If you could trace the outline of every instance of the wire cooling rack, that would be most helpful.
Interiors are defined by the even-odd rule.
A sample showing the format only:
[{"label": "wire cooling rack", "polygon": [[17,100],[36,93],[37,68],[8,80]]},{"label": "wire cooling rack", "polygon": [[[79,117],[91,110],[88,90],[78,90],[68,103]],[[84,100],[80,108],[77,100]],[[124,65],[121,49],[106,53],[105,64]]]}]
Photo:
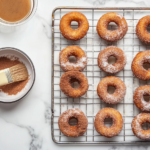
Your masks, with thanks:
[{"label": "wire cooling rack", "polygon": [[[145,45],[144,43],[140,42],[136,35],[135,30],[136,25],[139,19],[145,16],[150,14],[150,8],[95,8],[63,7],[59,7],[54,9],[52,13],[52,96],[51,100],[52,112],[51,128],[52,138],[55,143],[60,144],[125,144],[146,144],[150,143],[150,142],[138,139],[133,133],[131,127],[131,123],[133,119],[136,115],[140,113],[139,109],[133,104],[133,94],[135,89],[141,85],[150,84],[150,81],[144,81],[140,80],[133,76],[131,69],[131,63],[135,55],[140,51],[150,49],[150,45]],[[127,87],[126,94],[125,98],[119,103],[114,105],[106,104],[100,100],[97,94],[97,86],[101,79],[109,75],[100,70],[97,64],[97,59],[99,52],[105,48],[111,45],[117,46],[122,49],[125,53],[127,57],[127,63],[124,70],[114,75],[118,77],[123,80]],[[70,98],[63,94],[60,89],[59,84],[61,75],[65,72],[60,68],[59,61],[59,52],[66,47],[72,45],[76,45],[82,48],[86,53],[88,58],[88,62],[87,66],[83,72],[88,79],[89,84],[89,88],[86,94],[79,98]],[[109,12],[116,12],[124,16],[128,24],[128,31],[122,40],[115,42],[107,42],[101,39],[98,35],[96,31],[96,26],[99,19],[102,15]],[[94,127],[94,118],[99,110],[106,107],[111,107],[116,109],[122,114],[124,121],[123,128],[119,135],[112,138],[107,138],[97,133]],[[84,135],[77,138],[67,137],[61,133],[58,127],[58,119],[60,115],[65,111],[72,108],[79,108],[84,112],[88,119],[88,126],[87,131]],[[89,22],[89,29],[86,36],[82,39],[77,41],[73,41],[65,39],[61,34],[59,29],[59,25],[61,17],[65,14],[72,11],[78,11],[84,14],[87,18]],[[108,28],[112,30],[117,28],[116,24],[110,23]],[[77,28],[76,21],[71,23],[72,28]],[[105,125],[109,125],[111,123],[108,119]],[[145,124],[144,128],[149,128],[149,125]]]}]

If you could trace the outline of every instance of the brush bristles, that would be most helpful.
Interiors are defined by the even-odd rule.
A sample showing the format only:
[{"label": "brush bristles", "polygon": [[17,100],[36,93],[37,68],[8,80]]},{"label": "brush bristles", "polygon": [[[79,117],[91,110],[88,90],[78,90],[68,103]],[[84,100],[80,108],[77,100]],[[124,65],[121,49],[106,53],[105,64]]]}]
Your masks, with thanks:
[{"label": "brush bristles", "polygon": [[22,81],[27,79],[28,77],[28,73],[27,69],[25,65],[20,63],[20,64],[14,66],[10,68],[9,69],[14,83],[15,82]]}]

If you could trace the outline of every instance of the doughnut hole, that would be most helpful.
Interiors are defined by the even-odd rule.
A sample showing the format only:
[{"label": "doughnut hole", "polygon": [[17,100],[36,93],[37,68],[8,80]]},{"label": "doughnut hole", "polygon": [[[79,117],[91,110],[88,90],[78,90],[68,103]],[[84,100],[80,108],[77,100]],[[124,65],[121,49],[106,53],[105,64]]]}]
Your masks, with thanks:
[{"label": "doughnut hole", "polygon": [[68,60],[69,60],[70,63],[76,63],[77,62],[77,58],[74,56],[69,56]]},{"label": "doughnut hole", "polygon": [[116,57],[112,56],[111,55],[108,59],[108,63],[114,65],[112,64],[116,63],[117,60]]},{"label": "doughnut hole", "polygon": [[107,91],[109,94],[113,94],[114,93],[116,89],[115,86],[111,86],[111,85],[107,87]]},{"label": "doughnut hole", "polygon": [[69,125],[72,126],[76,126],[78,124],[78,120],[75,118],[73,117],[69,119]]},{"label": "doughnut hole", "polygon": [[150,68],[150,63],[149,62],[145,62],[143,63],[143,67],[145,70],[149,70]]},{"label": "doughnut hole", "polygon": [[150,123],[148,122],[144,122],[141,126],[143,130],[148,130],[150,127]]},{"label": "doughnut hole", "polygon": [[79,25],[80,24],[76,21],[72,21],[71,24],[71,28],[74,29],[78,29]]},{"label": "doughnut hole", "polygon": [[111,127],[113,125],[113,121],[112,118],[108,117],[110,118],[105,118],[104,121],[105,126],[107,127]]},{"label": "doughnut hole", "polygon": [[70,84],[71,82],[71,87],[75,89],[78,89],[80,85],[78,80],[76,79],[71,79]]},{"label": "doughnut hole", "polygon": [[150,25],[148,25],[147,28],[147,32],[150,33]]},{"label": "doughnut hole", "polygon": [[118,29],[118,25],[114,22],[110,22],[107,27],[108,30],[113,31],[117,30]]},{"label": "doughnut hole", "polygon": [[150,95],[146,94],[144,96],[143,94],[144,101],[149,102],[150,100]]}]

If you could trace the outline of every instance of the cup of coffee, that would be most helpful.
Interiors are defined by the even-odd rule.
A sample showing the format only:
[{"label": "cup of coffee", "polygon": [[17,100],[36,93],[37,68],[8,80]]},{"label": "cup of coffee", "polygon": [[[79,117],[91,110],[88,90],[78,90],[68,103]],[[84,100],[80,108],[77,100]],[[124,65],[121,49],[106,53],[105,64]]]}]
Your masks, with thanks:
[{"label": "cup of coffee", "polygon": [[30,18],[35,14],[37,7],[37,0],[4,0],[0,0],[0,32],[8,33],[11,32],[18,30],[19,28],[23,28]]}]

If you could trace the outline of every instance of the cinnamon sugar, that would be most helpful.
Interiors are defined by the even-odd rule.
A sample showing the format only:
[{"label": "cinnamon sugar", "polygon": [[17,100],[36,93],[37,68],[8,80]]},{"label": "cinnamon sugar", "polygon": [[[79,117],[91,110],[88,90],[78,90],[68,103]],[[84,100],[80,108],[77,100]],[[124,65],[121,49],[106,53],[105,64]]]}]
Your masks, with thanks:
[{"label": "cinnamon sugar", "polygon": [[[4,91],[3,92],[8,94],[9,95],[18,95],[16,94],[23,90],[24,88],[28,82],[29,80],[29,78],[26,80],[14,83],[8,84],[9,85],[0,86],[0,91]],[[2,56],[4,57],[0,57],[0,70],[2,70],[8,68],[9,68],[20,63],[19,59],[13,56],[9,57]]]}]

